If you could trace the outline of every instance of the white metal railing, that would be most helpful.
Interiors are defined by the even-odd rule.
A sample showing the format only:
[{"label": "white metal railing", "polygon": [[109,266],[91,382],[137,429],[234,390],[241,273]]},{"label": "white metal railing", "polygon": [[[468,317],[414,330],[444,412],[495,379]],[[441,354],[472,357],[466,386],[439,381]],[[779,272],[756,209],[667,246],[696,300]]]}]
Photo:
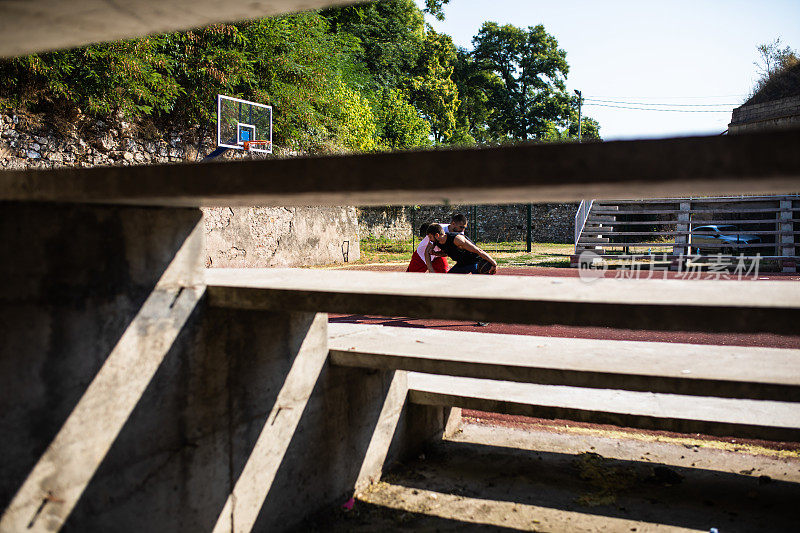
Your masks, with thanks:
[{"label": "white metal railing", "polygon": [[595,200],[581,200],[578,210],[575,217],[575,231],[574,235],[575,253],[577,253],[577,245],[594,201]]}]

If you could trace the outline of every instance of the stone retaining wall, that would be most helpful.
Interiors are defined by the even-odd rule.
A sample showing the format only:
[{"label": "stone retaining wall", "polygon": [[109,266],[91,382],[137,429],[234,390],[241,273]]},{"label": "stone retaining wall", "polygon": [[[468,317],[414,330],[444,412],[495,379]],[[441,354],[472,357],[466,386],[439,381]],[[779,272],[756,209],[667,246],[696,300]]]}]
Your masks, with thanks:
[{"label": "stone retaining wall", "polygon": [[796,127],[800,126],[800,96],[793,96],[776,100],[754,104],[741,106],[733,110],[731,122],[728,127],[730,133],[738,133],[749,131],[768,129]]},{"label": "stone retaining wall", "polygon": [[[510,204],[512,205],[395,206],[358,208],[359,227],[362,237],[370,236],[374,238],[405,239],[418,234],[419,228],[423,222],[448,222],[452,213],[460,212],[467,216],[469,224],[474,228],[468,230],[468,234],[481,242],[512,241],[522,241],[526,240],[527,224],[527,204]],[[563,204],[532,204],[532,237],[534,242],[572,243],[574,232],[574,219],[578,204],[567,203]]]},{"label": "stone retaining wall", "polygon": [[[357,219],[355,207],[258,207],[223,207],[203,208],[206,233],[206,265],[216,267],[256,267],[316,265],[358,260],[360,256]],[[24,114],[0,114],[0,170],[48,169],[66,167],[120,166],[175,163],[200,160],[216,147],[210,135],[198,144],[198,132],[173,130],[147,135],[141,126],[120,120],[83,120],[82,134],[75,127],[66,133],[59,133],[39,116]],[[227,159],[265,156],[229,151],[222,157]]]}]

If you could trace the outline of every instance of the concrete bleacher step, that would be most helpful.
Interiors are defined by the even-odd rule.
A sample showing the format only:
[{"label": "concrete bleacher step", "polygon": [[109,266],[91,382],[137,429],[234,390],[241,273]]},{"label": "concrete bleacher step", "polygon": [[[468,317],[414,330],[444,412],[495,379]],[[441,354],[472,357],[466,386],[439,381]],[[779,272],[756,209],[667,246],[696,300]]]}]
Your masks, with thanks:
[{"label": "concrete bleacher step", "polygon": [[671,393],[689,395],[767,400],[800,401],[800,350],[650,342],[616,341],[415,329],[341,323],[330,323],[329,328],[329,351],[332,363],[341,366],[401,370],[445,375],[542,384]]},{"label": "concrete bleacher step", "polygon": [[587,236],[585,231],[578,242],[578,245],[586,244],[599,243],[606,243],[610,242],[610,239],[605,237],[595,237]]},{"label": "concrete bleacher step", "polygon": [[616,222],[616,217],[612,216],[596,215],[597,214],[590,213],[590,214],[586,221],[587,224],[597,223],[602,224],[611,223]]},{"label": "concrete bleacher step", "polygon": [[547,325],[552,324],[615,327],[620,328],[718,332],[735,331],[740,333],[757,332],[796,334],[800,316],[800,285],[783,281],[671,280],[644,280],[598,279],[589,284],[578,278],[526,276],[471,276],[425,275],[409,273],[298,269],[209,269],[205,272],[209,305],[242,309],[344,313]]},{"label": "concrete bleacher step", "polygon": [[577,246],[575,251],[575,255],[577,256],[584,252],[589,251],[599,256],[605,255],[605,251],[601,248],[595,248],[592,246]]},{"label": "concrete bleacher step", "polygon": [[410,373],[408,377],[409,399],[412,403],[433,406],[458,407],[488,412],[551,419],[563,419],[581,422],[607,424],[623,427],[733,437],[795,442],[800,438],[800,410],[797,403],[689,396],[523,383],[493,381],[481,379]]},{"label": "concrete bleacher step", "polygon": [[601,226],[595,225],[585,225],[582,234],[587,234],[589,235],[606,233],[614,231],[612,225]]}]

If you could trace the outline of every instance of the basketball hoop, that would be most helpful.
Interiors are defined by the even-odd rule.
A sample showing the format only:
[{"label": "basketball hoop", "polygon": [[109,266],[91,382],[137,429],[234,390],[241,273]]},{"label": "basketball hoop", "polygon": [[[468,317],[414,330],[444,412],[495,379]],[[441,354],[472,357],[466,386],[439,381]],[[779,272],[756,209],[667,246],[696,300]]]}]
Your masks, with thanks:
[{"label": "basketball hoop", "polygon": [[254,141],[243,141],[243,147],[244,151],[249,151],[253,149],[261,148],[263,150],[271,151],[271,141],[265,140],[256,140]]},{"label": "basketball hoop", "polygon": [[247,151],[253,153],[271,153],[273,148],[272,143],[272,107],[267,105],[218,94],[217,99],[217,148],[223,148]]}]

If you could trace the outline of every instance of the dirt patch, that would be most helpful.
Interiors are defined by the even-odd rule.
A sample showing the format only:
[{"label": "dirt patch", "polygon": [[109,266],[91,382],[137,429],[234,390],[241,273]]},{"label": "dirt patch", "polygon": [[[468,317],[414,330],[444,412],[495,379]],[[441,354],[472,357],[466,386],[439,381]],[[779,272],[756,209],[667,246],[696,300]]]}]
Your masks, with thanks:
[{"label": "dirt patch", "polygon": [[422,455],[386,474],[383,480],[357,496],[352,510],[333,509],[318,516],[308,530],[343,531],[628,531],[725,531],[790,531],[796,527],[795,505],[800,497],[800,459],[741,453],[700,446],[695,451],[677,443],[622,440],[598,433],[579,435],[467,423],[452,439],[434,443]]}]

